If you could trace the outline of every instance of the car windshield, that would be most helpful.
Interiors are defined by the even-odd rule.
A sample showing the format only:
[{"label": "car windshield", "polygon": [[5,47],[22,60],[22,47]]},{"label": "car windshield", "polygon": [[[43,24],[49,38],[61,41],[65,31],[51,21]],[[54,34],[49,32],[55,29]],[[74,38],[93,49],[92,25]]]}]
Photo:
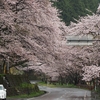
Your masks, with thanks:
[{"label": "car windshield", "polygon": [[2,88],[4,87],[0,86],[0,90],[4,89]]}]

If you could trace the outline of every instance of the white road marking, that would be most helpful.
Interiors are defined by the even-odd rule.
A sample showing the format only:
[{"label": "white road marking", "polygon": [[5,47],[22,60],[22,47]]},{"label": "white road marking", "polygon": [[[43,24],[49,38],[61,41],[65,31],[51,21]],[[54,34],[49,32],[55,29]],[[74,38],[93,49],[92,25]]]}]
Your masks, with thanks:
[{"label": "white road marking", "polygon": [[84,100],[86,100],[87,94],[87,92],[85,92],[84,96]]},{"label": "white road marking", "polygon": [[49,92],[45,94],[39,97],[43,97],[50,94],[52,92]]},{"label": "white road marking", "polygon": [[33,100],[35,98],[28,98],[30,99],[26,99],[29,100]]},{"label": "white road marking", "polygon": [[[68,90],[67,92],[63,94],[63,95],[56,99],[57,100],[62,100],[62,99],[65,95],[69,93]],[[65,91],[66,91],[66,90],[65,89]]]}]

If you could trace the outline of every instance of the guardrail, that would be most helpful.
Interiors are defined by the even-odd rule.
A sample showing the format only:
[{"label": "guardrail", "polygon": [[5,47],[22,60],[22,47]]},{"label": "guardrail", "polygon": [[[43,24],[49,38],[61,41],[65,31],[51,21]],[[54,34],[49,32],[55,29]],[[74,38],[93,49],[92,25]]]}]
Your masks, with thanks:
[{"label": "guardrail", "polygon": [[92,91],[94,88],[94,86],[87,85],[83,85],[81,84],[76,86],[80,87],[78,88],[82,88],[87,89]]}]

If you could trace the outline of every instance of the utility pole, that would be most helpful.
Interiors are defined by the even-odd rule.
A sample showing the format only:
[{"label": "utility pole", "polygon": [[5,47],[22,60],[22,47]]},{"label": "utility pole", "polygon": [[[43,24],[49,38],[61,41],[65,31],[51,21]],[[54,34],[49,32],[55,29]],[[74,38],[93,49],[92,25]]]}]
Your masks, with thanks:
[{"label": "utility pole", "polygon": [[[97,38],[97,67],[99,67],[99,41],[100,43],[99,35],[100,35],[98,31]],[[99,79],[95,78],[95,92],[97,89],[97,84],[98,80]]]},{"label": "utility pole", "polygon": [[10,71],[8,70],[10,70],[9,65],[9,57],[8,55],[7,62],[7,73],[8,75]]}]

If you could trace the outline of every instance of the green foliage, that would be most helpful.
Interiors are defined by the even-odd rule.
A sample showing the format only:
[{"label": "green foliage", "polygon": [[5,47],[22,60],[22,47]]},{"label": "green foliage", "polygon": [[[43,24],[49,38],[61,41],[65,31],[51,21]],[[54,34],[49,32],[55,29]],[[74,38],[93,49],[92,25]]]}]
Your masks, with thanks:
[{"label": "green foliage", "polygon": [[25,83],[21,83],[17,88],[18,89],[23,92],[21,93],[24,94],[26,93],[26,95],[28,91],[28,95],[29,94],[33,92],[35,93],[40,91],[37,85],[38,84],[32,84],[24,82]]},{"label": "green foliage", "polygon": [[62,85],[58,83],[54,84],[47,84],[44,82],[39,82],[38,84],[42,86],[54,87],[67,88],[77,88],[79,87],[73,84],[64,84]]},{"label": "green foliage", "polygon": [[23,88],[31,88],[32,89],[36,87],[34,86],[36,85],[27,83],[24,83],[20,84],[20,87]]},{"label": "green foliage", "polygon": [[5,74],[0,74],[0,78],[1,77],[5,76]]},{"label": "green foliage", "polygon": [[39,91],[37,92],[33,93],[35,92],[33,92],[28,95],[26,94],[22,94],[15,96],[13,96],[7,97],[12,100],[11,98],[31,98],[39,96],[45,94],[45,91]]},{"label": "green foliage", "polygon": [[67,24],[65,25],[69,25],[71,21],[76,22],[75,19],[79,19],[79,16],[86,16],[87,14],[91,14],[96,12],[98,5],[98,4],[100,0],[60,0],[54,1],[51,0],[51,2],[53,2],[53,5],[58,8],[60,12],[60,16],[59,16],[62,20],[63,21]]}]

